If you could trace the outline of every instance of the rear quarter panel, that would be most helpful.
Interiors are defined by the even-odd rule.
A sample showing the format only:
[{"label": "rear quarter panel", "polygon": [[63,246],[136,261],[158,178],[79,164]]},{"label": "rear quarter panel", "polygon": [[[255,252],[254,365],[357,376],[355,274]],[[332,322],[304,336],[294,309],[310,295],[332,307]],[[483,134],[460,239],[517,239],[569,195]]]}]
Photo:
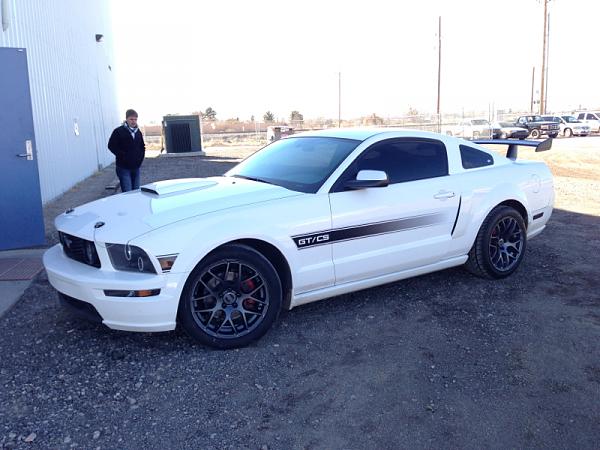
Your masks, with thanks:
[{"label": "rear quarter panel", "polygon": [[[461,190],[461,204],[453,235],[453,256],[464,254],[469,251],[483,222],[489,213],[498,205],[507,201],[517,201],[525,207],[527,214],[526,223],[528,227],[528,235],[532,235],[538,230],[543,229],[549,218],[553,207],[554,195],[552,176],[548,168],[543,162],[514,161],[506,160],[484,168],[465,170],[453,175],[460,179]],[[545,214],[534,222],[533,217],[541,212]]]}]

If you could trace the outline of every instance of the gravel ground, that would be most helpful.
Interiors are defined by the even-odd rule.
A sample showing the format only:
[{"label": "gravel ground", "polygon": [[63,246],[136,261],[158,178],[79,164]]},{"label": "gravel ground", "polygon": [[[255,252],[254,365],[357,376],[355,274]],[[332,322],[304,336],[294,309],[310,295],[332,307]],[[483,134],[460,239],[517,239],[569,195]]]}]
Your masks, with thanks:
[{"label": "gravel ground", "polygon": [[[599,145],[581,150],[582,160],[591,156],[595,177],[573,178],[564,173],[556,178],[557,208],[545,233],[530,242],[523,265],[511,278],[499,281],[480,280],[456,268],[299,307],[283,315],[271,331],[252,347],[230,351],[215,351],[195,344],[180,331],[156,334],[122,333],[74,319],[61,308],[43,273],[39,276],[16,306],[0,320],[0,448],[206,449],[457,448],[562,448],[597,449],[600,438],[600,326],[599,251],[600,200]],[[230,150],[201,160],[186,158],[151,158],[144,164],[143,182],[170,177],[222,174],[240,155]],[[104,194],[102,184],[89,182],[50,206],[61,212],[65,202]],[[560,162],[549,162],[554,171]]]}]

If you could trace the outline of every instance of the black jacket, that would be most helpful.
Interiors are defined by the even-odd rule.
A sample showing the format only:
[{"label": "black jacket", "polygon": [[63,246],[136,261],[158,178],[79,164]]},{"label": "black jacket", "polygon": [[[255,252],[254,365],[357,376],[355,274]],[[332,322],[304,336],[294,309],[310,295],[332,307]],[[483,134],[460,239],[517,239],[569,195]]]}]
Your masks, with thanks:
[{"label": "black jacket", "polygon": [[141,130],[138,130],[135,134],[135,139],[133,139],[129,130],[124,124],[116,128],[112,133],[108,143],[108,148],[116,157],[116,166],[127,169],[135,169],[140,167],[143,161],[145,154],[145,145]]}]

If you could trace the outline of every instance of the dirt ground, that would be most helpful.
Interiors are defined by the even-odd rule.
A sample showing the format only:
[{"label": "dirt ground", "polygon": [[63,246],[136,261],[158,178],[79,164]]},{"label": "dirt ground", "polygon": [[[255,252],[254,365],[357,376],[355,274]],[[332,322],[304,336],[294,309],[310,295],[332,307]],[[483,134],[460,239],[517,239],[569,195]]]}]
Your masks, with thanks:
[{"label": "dirt ground", "polygon": [[[271,331],[253,346],[232,351],[215,351],[193,343],[180,331],[157,334],[121,333],[74,319],[57,305],[55,293],[42,275],[12,310],[0,320],[0,448],[30,448],[333,449],[461,448],[599,449],[600,430],[600,137],[557,139],[553,150],[539,154],[522,149],[519,156],[544,159],[555,174],[556,208],[545,232],[530,242],[521,268],[507,280],[485,281],[456,268],[302,306],[283,315]],[[204,176],[223,172],[251,149],[212,149],[201,164],[167,158],[149,159],[145,164],[145,182],[169,175]]]}]

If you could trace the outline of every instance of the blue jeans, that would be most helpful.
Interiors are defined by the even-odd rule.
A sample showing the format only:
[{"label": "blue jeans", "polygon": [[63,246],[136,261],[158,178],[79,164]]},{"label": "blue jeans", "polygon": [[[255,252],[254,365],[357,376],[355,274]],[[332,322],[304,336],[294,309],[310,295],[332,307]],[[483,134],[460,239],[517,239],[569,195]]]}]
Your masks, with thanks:
[{"label": "blue jeans", "polygon": [[116,173],[119,179],[122,192],[125,192],[137,189],[140,187],[140,168],[132,169],[128,169],[117,166],[116,169]]}]

